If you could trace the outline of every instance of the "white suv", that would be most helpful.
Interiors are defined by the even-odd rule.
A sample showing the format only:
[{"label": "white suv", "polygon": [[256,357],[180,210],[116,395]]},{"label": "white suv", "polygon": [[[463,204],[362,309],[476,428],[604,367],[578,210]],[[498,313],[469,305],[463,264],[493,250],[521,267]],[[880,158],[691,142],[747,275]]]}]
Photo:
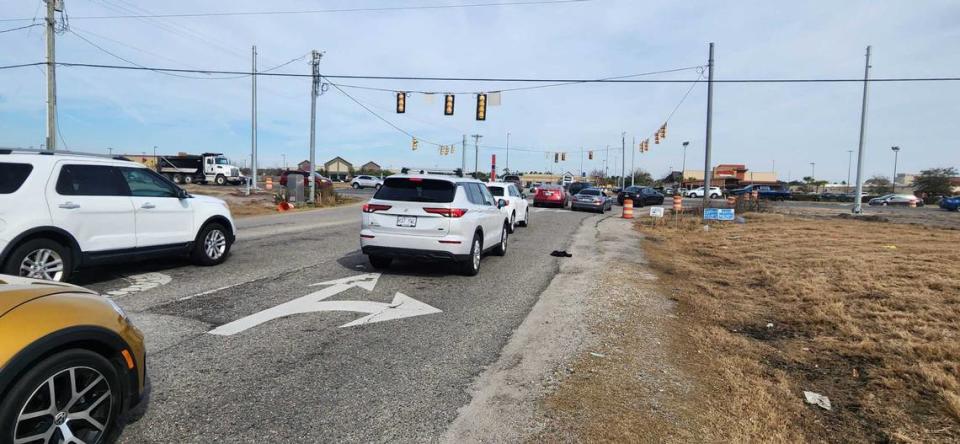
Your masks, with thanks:
[{"label": "white suv", "polygon": [[159,174],[141,164],[120,158],[74,153],[10,149],[0,149],[0,273],[66,282],[74,270],[85,266],[145,259],[160,256],[189,255],[199,265],[215,265],[225,261],[235,237],[235,227],[228,205],[220,199],[190,195]]},{"label": "white suv", "polygon": [[367,175],[361,175],[356,177],[351,181],[351,185],[354,189],[358,189],[368,187],[379,188],[382,184],[382,180],[376,177]]},{"label": "white suv", "polygon": [[[705,188],[701,187],[689,190],[686,194],[686,197],[693,198],[702,198],[704,195],[704,189]],[[723,197],[723,190],[719,187],[710,187],[710,191],[709,198],[719,198]]]},{"label": "white suv", "polygon": [[360,237],[362,253],[367,255],[373,268],[386,268],[396,258],[455,261],[459,263],[463,273],[470,276],[478,274],[482,252],[489,250],[501,256],[506,254],[510,221],[500,210],[507,205],[505,199],[496,200],[483,183],[477,180],[452,176],[428,175],[396,175],[388,178],[370,201],[364,205]]}]

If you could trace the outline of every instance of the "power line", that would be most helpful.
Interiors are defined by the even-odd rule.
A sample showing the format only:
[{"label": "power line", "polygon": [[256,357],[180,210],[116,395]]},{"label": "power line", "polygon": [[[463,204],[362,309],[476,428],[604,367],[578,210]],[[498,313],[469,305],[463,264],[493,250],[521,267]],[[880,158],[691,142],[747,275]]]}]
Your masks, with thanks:
[{"label": "power line", "polygon": [[[670,83],[697,83],[703,81],[696,79],[567,79],[533,78],[448,77],[367,75],[323,75],[329,79],[399,80],[457,82],[541,83],[611,83],[615,84]],[[252,76],[252,72],[247,71],[188,69],[165,68],[144,66],[129,66],[85,63],[57,62],[57,65],[69,67],[81,67],[107,69],[160,71],[178,73],[221,74]],[[841,78],[808,78],[794,79],[772,78],[757,78],[755,79],[715,79],[713,83],[862,83],[865,79]],[[891,82],[925,82],[960,81],[960,76],[943,76],[939,77],[919,77],[873,78],[866,80],[870,82],[886,83]],[[288,73],[265,73],[257,72],[258,76],[309,78],[310,74]],[[44,65],[44,62],[1,66],[0,69],[9,69],[35,65]],[[403,87],[389,91],[404,91]]]},{"label": "power line", "polygon": [[[431,10],[454,9],[513,6],[548,5],[589,2],[593,0],[541,0],[537,1],[488,2],[482,3],[447,5],[426,5],[383,7],[326,9],[300,10],[250,11],[227,11],[195,13],[143,14],[88,16],[70,17],[74,20],[82,20],[160,18],[220,17],[231,16],[284,15],[320,14],[329,13],[374,12],[419,10]],[[8,19],[0,19],[0,22],[31,20],[26,18],[10,18]]]},{"label": "power line", "polygon": [[34,23],[32,24],[20,27],[7,29],[3,30],[0,30],[0,33],[4,33],[9,32],[26,29],[38,26],[42,26],[42,24],[38,23]]}]

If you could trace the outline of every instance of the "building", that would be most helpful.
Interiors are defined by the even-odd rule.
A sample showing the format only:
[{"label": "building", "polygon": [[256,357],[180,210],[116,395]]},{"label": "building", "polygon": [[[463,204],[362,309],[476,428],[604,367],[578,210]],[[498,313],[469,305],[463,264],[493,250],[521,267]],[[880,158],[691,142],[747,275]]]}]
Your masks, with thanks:
[{"label": "building", "polygon": [[380,165],[372,161],[363,164],[360,168],[360,172],[368,174],[379,174],[383,171]]},{"label": "building", "polygon": [[304,160],[299,163],[298,164],[298,170],[300,171],[309,172],[310,170],[310,164],[309,160]]},{"label": "building", "polygon": [[915,180],[917,175],[912,173],[898,173],[895,179],[895,184],[899,186],[912,186]]},{"label": "building", "polygon": [[343,181],[349,179],[353,172],[353,164],[338,156],[324,163],[324,171],[328,177],[334,180],[341,180]]},{"label": "building", "polygon": [[[751,171],[743,164],[719,164],[713,168],[711,185],[727,189],[736,189],[750,184],[767,185],[780,185],[776,172],[767,172]],[[703,186],[704,180],[704,170],[685,170],[681,172],[675,170],[662,180],[666,184],[678,185],[685,188],[698,187]]]}]

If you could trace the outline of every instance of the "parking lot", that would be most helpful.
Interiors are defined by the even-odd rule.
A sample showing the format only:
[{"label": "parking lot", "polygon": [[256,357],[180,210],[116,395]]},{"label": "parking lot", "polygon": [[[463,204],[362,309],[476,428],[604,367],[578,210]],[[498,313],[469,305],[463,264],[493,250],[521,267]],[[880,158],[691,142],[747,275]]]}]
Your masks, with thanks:
[{"label": "parking lot", "polygon": [[[549,283],[561,259],[549,256],[550,251],[567,249],[573,231],[599,217],[560,209],[532,208],[531,224],[511,235],[509,255],[485,258],[481,277],[463,277],[449,266],[400,263],[382,273],[374,272],[357,247],[358,205],[316,211],[239,219],[239,237],[228,261],[219,267],[200,268],[176,261],[87,270],[76,277],[80,284],[113,296],[146,334],[152,390],[144,416],[126,428],[122,442],[161,442],[177,435],[179,442],[207,442],[218,439],[248,441],[411,441],[440,436],[470,399],[467,387],[498,353]],[[432,309],[407,313],[409,317],[379,321],[372,317],[366,325],[343,326],[366,316],[368,312],[342,311],[337,307],[270,320],[227,337],[208,333],[217,327],[318,291],[327,291],[324,302],[358,301],[389,304],[401,294]],[[361,276],[359,282],[338,284],[334,281]]]}]

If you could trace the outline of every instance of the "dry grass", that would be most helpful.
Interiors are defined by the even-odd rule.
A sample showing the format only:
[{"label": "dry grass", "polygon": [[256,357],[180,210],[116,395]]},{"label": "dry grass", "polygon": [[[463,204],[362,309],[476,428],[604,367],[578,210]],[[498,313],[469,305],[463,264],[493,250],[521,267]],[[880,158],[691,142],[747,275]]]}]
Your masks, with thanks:
[{"label": "dry grass", "polygon": [[[707,232],[697,226],[640,228],[646,234],[645,251],[678,307],[674,346],[683,357],[695,350],[694,358],[681,360],[703,388],[687,401],[697,403],[697,440],[798,441],[960,441],[960,231],[851,220],[800,220],[777,215],[755,215],[745,224],[714,226]],[[832,412],[804,404],[802,390],[816,391],[832,399]]]}]

